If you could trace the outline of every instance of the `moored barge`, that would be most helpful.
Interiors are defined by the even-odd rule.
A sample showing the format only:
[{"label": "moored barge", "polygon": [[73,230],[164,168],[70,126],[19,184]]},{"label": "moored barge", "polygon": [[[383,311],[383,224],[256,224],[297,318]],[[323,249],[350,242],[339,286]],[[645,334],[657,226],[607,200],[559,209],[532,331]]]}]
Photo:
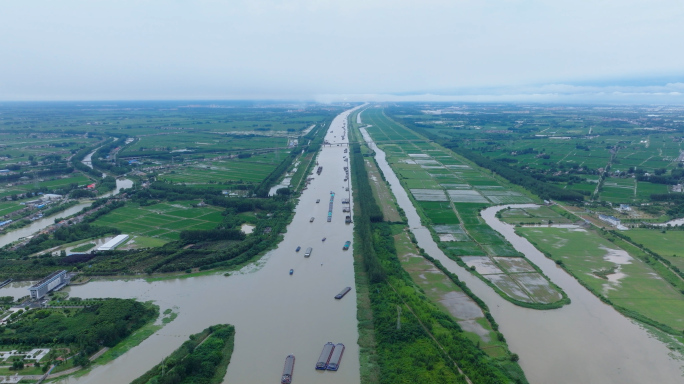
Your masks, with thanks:
[{"label": "moored barge", "polygon": [[335,296],[335,299],[341,299],[352,289],[349,287],[345,287],[342,291]]},{"label": "moored barge", "polygon": [[336,371],[340,368],[339,367],[345,348],[344,344],[340,343],[338,343],[335,347],[329,362],[327,366],[327,370]]},{"label": "moored barge", "polygon": [[290,384],[292,381],[293,372],[294,368],[295,360],[295,356],[293,355],[288,355],[286,358],[283,372],[281,382],[281,384]]},{"label": "moored barge", "polygon": [[326,370],[332,354],[336,346],[331,342],[327,342],[324,346],[315,367],[316,370]]}]

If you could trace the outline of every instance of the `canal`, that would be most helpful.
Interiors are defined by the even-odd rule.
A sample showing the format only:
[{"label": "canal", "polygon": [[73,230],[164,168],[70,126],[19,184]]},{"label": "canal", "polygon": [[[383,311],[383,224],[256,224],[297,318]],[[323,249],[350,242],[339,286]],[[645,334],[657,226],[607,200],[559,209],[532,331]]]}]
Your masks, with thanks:
[{"label": "canal", "polygon": [[[88,374],[78,378],[64,378],[59,383],[81,383],[116,384],[129,382],[147,371],[184,342],[190,334],[196,333],[210,325],[222,323],[232,324],[236,326],[235,348],[224,383],[266,383],[279,381],[286,355],[293,354],[297,357],[293,381],[297,383],[360,383],[358,339],[356,312],[356,295],[354,289],[340,301],[333,298],[345,286],[354,287],[353,250],[343,251],[344,242],[352,239],[353,225],[345,224],[342,198],[349,198],[351,191],[346,191],[344,151],[348,140],[341,139],[350,110],[338,115],[333,121],[325,139],[331,144],[324,147],[318,155],[317,161],[323,168],[321,175],[313,174],[314,179],[300,197],[293,220],[277,249],[269,252],[257,262],[227,277],[222,274],[147,282],[140,279],[91,282],[83,286],[68,287],[71,296],[84,298],[105,297],[135,298],[139,300],[154,300],[163,310],[170,308],[179,313],[177,318],[139,345],[107,365],[96,367]],[[323,346],[328,341],[345,344],[346,348],[340,369],[336,372],[315,371],[314,367]],[[331,191],[335,193],[332,221],[326,222]],[[303,252],[308,247],[314,248],[311,257],[305,258]],[[302,251],[294,252],[299,245]]]},{"label": "canal", "polygon": [[363,137],[376,152],[375,158],[390,185],[400,207],[405,211],[410,229],[414,233],[419,245],[467,284],[475,294],[486,302],[505,336],[511,350],[520,356],[519,362],[531,383],[683,383],[683,363],[680,356],[673,356],[668,348],[638,324],[622,315],[587,291],[573,278],[548,259],[525,239],[516,235],[510,225],[500,222],[494,214],[506,206],[491,207],[481,213],[486,222],[505,237],[515,248],[540,267],[549,278],[566,292],[573,303],[558,310],[534,310],[516,306],[503,299],[488,286],[452,261],[438,247],[427,228],[422,226],[418,214],[385,157],[385,153],[375,145],[366,130],[362,129]]}]

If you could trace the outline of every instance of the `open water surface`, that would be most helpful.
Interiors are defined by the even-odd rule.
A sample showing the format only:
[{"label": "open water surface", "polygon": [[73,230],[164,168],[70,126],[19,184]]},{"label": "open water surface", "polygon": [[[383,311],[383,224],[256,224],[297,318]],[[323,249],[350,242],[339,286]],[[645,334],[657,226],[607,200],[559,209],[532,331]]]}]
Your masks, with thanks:
[{"label": "open water surface", "polygon": [[[183,343],[188,336],[214,324],[225,323],[236,326],[235,348],[224,383],[279,383],[286,355],[296,355],[293,383],[356,383],[360,382],[358,340],[352,249],[343,252],[344,241],[352,240],[353,225],[344,224],[342,198],[350,198],[343,169],[346,143],[339,140],[350,110],[334,118],[326,139],[334,145],[322,148],[317,160],[323,168],[321,176],[313,174],[314,180],[303,193],[296,208],[294,218],[278,248],[268,253],[254,266],[227,277],[220,274],[207,276],[149,282],[140,279],[91,282],[83,286],[67,287],[71,295],[84,298],[105,297],[135,298],[139,300],[154,300],[163,310],[170,308],[179,313],[177,318],[139,345],[107,365],[97,367],[83,377],[61,379],[60,383],[85,383],[112,384],[127,383],[144,373]],[[328,341],[345,344],[346,348],[339,372],[317,372],[314,367],[323,346]],[[331,191],[335,192],[332,222],[326,222]],[[346,286],[352,287],[352,291],[340,301],[333,297]],[[303,258],[306,247],[314,248],[310,258]],[[302,246],[301,252],[294,252],[297,246]],[[294,275],[289,275],[289,269],[294,269]]]}]

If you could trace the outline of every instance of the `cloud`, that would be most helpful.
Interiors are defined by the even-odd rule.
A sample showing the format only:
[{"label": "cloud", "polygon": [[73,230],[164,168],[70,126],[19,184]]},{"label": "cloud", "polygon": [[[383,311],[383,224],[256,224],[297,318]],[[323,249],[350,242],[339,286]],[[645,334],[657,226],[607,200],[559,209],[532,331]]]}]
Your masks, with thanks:
[{"label": "cloud", "polygon": [[493,87],[478,89],[474,88],[437,92],[410,93],[400,94],[369,94],[317,95],[316,100],[322,102],[345,101],[428,101],[493,102],[527,102],[550,103],[623,103],[636,104],[651,103],[684,104],[684,82],[678,82],[661,85],[635,86],[595,86],[564,84],[547,84],[534,86],[506,87],[497,88]]},{"label": "cloud", "polygon": [[[618,99],[618,94],[659,93],[644,84],[629,84],[629,79],[671,75],[675,84],[684,65],[684,50],[673,48],[684,39],[684,8],[679,0],[581,0],[569,2],[546,0],[335,0],[197,0],[119,0],[111,3],[83,0],[39,1],[31,2],[5,2],[0,19],[0,71],[0,100],[138,99],[165,98],[171,99],[202,98],[226,99],[256,97],[310,98],[316,95],[424,95],[460,97],[546,97],[567,98],[578,94],[599,95],[601,91]],[[610,82],[615,78],[623,79],[621,84]],[[638,85],[648,88],[632,90]],[[661,92],[682,92],[678,89]]]}]

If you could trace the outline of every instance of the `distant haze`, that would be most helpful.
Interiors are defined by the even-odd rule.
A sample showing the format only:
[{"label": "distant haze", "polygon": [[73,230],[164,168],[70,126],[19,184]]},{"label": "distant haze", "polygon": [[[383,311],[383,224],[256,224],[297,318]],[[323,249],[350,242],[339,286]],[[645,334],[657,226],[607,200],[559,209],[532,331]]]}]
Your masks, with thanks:
[{"label": "distant haze", "polygon": [[684,3],[680,0],[583,0],[569,1],[547,0],[216,0],[185,0],[39,1],[2,1],[0,15],[0,100],[289,99],[328,101],[351,100],[419,100],[684,103]]}]

